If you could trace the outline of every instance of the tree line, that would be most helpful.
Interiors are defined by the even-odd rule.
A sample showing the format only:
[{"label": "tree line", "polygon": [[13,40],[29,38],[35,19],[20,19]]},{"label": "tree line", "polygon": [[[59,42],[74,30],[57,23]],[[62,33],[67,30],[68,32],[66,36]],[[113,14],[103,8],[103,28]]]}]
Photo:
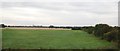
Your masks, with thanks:
[{"label": "tree line", "polygon": [[48,26],[41,26],[43,25],[38,26],[32,25],[34,26],[12,26],[10,25],[0,24],[0,27],[3,28],[7,27],[18,28],[62,28],[69,29],[78,30],[80,30],[78,29],[82,27],[78,27],[66,26],[56,26],[52,25]]},{"label": "tree line", "polygon": [[118,47],[119,49],[120,47],[120,39],[119,35],[120,37],[119,31],[120,33],[120,27],[115,26],[113,27],[106,24],[96,24],[95,27],[93,27],[91,26],[82,28],[82,30],[83,30],[89,33],[90,34],[96,35],[95,36],[100,38],[100,39],[109,41],[110,42],[114,42]]}]

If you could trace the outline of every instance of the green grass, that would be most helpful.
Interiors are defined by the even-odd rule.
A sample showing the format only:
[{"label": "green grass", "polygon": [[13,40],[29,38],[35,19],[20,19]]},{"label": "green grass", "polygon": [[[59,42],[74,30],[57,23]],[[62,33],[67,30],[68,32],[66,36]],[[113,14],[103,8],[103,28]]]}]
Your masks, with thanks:
[{"label": "green grass", "polygon": [[38,49],[40,48],[45,49],[91,49],[106,48],[110,48],[110,47],[114,48],[114,45],[111,43],[104,40],[100,40],[100,39],[94,36],[83,31],[77,30],[32,30],[18,29],[20,30],[16,29],[3,29],[3,48],[9,48],[16,49],[20,49],[24,48],[24,49],[28,48],[27,49],[31,48]]}]

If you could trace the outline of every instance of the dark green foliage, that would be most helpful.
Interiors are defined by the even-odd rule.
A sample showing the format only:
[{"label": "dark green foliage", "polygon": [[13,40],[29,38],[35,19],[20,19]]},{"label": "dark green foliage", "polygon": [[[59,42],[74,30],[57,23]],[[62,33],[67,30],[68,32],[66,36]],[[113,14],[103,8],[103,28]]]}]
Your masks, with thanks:
[{"label": "dark green foliage", "polygon": [[7,26],[3,24],[0,24],[1,29],[2,28],[5,28]]},{"label": "dark green foliage", "polygon": [[90,35],[92,33],[93,34],[97,37],[101,37],[100,38],[108,41],[111,42],[111,41],[115,43],[113,44],[116,44],[120,49],[120,39],[119,35],[120,37],[119,31],[120,33],[120,27],[112,27],[106,24],[96,24],[98,25],[94,25],[96,26],[92,28],[90,27],[82,27],[82,31],[83,30],[89,33]]},{"label": "dark green foliage", "polygon": [[52,25],[50,25],[49,28],[54,28],[54,26]]},{"label": "dark green foliage", "polygon": [[81,30],[81,28],[79,27],[72,27],[72,30]]},{"label": "dark green foliage", "polygon": [[83,30],[89,33],[89,34],[93,34],[94,32],[94,27],[90,26],[86,27],[83,27],[82,30]]},{"label": "dark green foliage", "polygon": [[118,48],[120,48],[120,27],[118,27]]},{"label": "dark green foliage", "polygon": [[90,34],[92,34],[94,32],[94,28],[90,28],[86,30],[88,31],[87,32]]},{"label": "dark green foliage", "polygon": [[104,39],[108,40],[109,41],[116,41],[117,43],[118,39],[118,30],[114,28],[113,27],[112,31],[108,32],[104,34]]},{"label": "dark green foliage", "polygon": [[105,24],[97,24],[95,27],[94,32],[95,36],[100,37],[103,39],[103,35],[111,30],[111,27],[109,25]]}]

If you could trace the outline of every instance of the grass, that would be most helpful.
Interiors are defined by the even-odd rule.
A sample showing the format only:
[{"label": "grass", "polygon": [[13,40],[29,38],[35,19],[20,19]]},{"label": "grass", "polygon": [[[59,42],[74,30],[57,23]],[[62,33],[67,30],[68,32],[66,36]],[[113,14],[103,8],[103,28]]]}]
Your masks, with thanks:
[{"label": "grass", "polygon": [[104,40],[100,40],[100,39],[94,36],[83,31],[77,30],[37,30],[21,29],[3,29],[3,33],[2,31],[3,35],[2,34],[3,38],[3,48],[5,49],[9,48],[16,49],[40,49],[38,48],[47,49],[91,49],[106,48],[110,48],[110,47],[114,48],[114,45],[111,43]]}]

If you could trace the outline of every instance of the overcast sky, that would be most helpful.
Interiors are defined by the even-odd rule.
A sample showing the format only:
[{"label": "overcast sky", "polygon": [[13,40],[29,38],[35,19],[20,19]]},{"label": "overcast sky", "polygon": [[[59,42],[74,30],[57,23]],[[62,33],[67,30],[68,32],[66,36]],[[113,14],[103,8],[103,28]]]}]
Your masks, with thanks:
[{"label": "overcast sky", "polygon": [[103,0],[103,2],[99,1],[91,2],[90,1],[86,2],[87,0],[83,2],[6,2],[2,2],[0,9],[3,9],[1,10],[0,10],[1,14],[0,17],[2,17],[2,22],[0,23],[4,23],[10,25],[34,25],[32,24],[37,25],[52,25],[50,24],[55,25],[94,25],[98,23],[105,23],[111,25],[118,25],[118,3],[117,1],[119,0],[111,0],[111,2],[108,1],[110,0]]}]

